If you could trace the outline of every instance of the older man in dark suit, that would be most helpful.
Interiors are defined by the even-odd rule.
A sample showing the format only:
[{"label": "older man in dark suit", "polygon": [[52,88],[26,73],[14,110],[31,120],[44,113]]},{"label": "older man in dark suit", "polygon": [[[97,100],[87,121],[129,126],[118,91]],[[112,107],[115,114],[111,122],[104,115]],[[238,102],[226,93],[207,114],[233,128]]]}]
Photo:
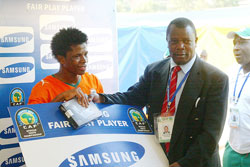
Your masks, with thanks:
[{"label": "older man in dark suit", "polygon": [[169,24],[166,37],[170,53],[170,57],[161,61],[148,65],[145,70],[144,74],[136,84],[129,88],[127,92],[112,94],[101,94],[93,100],[105,103],[116,103],[123,104],[147,106],[147,110],[149,122],[153,125],[153,120],[156,113],[166,116],[171,116],[174,118],[171,136],[170,143],[163,143],[162,146],[170,162],[170,167],[217,167],[221,166],[218,151],[218,142],[222,133],[224,125],[227,107],[228,85],[228,78],[224,73],[200,59],[195,53],[195,49],[197,42],[197,37],[195,28],[192,22],[185,18],[176,18]]}]

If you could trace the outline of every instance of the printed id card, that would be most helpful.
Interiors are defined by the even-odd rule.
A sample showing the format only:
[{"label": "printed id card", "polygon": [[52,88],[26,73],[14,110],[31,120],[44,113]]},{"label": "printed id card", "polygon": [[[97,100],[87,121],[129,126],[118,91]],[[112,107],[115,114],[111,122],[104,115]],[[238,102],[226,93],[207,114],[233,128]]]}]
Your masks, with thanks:
[{"label": "printed id card", "polygon": [[162,116],[155,116],[154,121],[154,125],[156,137],[160,143],[163,143],[170,142],[173,128],[174,120],[174,116],[170,116],[166,117]]},{"label": "printed id card", "polygon": [[234,128],[238,128],[239,126],[239,122],[240,124],[239,119],[239,109],[235,106],[237,105],[232,105],[234,106],[230,106],[230,116],[229,123],[230,127]]}]

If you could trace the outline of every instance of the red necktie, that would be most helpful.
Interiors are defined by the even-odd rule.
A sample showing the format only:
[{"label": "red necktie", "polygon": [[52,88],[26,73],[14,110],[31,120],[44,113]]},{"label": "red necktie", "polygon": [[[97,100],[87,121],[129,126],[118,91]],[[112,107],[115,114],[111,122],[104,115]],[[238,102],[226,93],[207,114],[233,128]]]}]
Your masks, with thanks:
[{"label": "red necktie", "polygon": [[[175,66],[173,69],[173,71],[170,82],[169,89],[170,93],[169,91],[169,101],[172,98],[176,90],[177,80],[178,75],[176,74],[181,70],[180,66]],[[166,92],[162,108],[161,112],[162,114],[166,112],[167,111],[168,97],[167,99],[168,94],[167,90]],[[167,114],[167,116],[173,116],[175,112],[175,98],[174,98],[170,106],[169,110]],[[169,152],[169,148],[170,144],[169,142],[167,143],[165,143],[166,150],[167,154]]]},{"label": "red necktie", "polygon": [[[173,71],[170,82],[169,89],[170,90],[169,95],[170,96],[169,99],[170,100],[173,96],[176,90],[177,80],[177,73],[181,70],[180,66],[175,66],[173,69]],[[167,110],[167,106],[168,100],[167,95],[168,97],[168,93],[166,90],[166,92],[162,108],[161,113],[165,113]],[[169,113],[168,116],[173,116],[175,112],[175,98],[174,98],[171,104],[169,109]]]}]

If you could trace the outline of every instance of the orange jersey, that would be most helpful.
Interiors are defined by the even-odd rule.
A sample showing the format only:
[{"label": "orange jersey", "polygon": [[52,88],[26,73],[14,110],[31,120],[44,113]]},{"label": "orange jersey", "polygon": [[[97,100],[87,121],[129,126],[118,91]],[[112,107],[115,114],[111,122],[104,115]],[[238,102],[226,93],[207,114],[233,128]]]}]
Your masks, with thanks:
[{"label": "orange jersey", "polygon": [[[48,103],[52,101],[56,96],[66,91],[75,88],[63,82],[52,76],[47,76],[35,85],[32,89],[29,99],[28,104],[35,104]],[[84,93],[89,95],[91,89],[95,89],[97,93],[104,93],[103,88],[101,83],[96,76],[87,72],[85,72],[85,74],[81,76],[81,80],[78,86],[76,87],[80,87],[83,92]]]}]

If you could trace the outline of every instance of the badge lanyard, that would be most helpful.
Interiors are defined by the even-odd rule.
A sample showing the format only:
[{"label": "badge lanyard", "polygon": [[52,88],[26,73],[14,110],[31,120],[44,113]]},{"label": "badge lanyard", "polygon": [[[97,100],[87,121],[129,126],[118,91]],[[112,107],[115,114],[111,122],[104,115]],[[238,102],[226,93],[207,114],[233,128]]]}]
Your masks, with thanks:
[{"label": "badge lanyard", "polygon": [[178,86],[171,99],[169,100],[170,84],[171,77],[169,77],[167,87],[167,102],[168,100],[167,107],[167,111],[168,113],[171,105],[171,104],[173,101],[175,97],[180,89],[184,82],[187,78],[190,71],[190,69],[185,75],[184,77]]},{"label": "badge lanyard", "polygon": [[236,94],[235,96],[236,92],[236,89],[237,85],[240,72],[242,68],[241,66],[238,72],[235,84],[234,89],[233,96],[233,100],[235,104],[237,104],[241,95],[243,88],[244,87],[246,82],[247,82],[248,78],[249,78],[250,72],[248,74],[242,86],[238,95],[237,100],[236,98]]}]

